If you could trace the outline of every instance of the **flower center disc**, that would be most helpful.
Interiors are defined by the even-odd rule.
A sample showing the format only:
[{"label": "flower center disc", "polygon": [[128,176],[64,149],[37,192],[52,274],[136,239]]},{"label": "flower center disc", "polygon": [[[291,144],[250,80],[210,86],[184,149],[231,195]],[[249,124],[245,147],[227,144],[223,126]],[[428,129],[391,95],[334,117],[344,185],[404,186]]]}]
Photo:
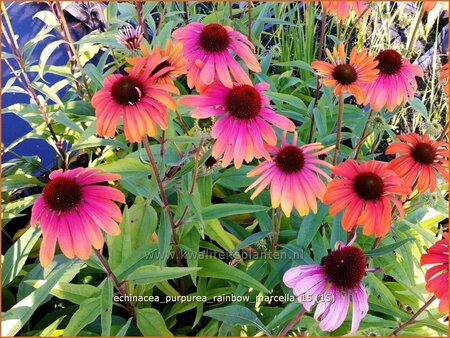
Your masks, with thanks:
[{"label": "flower center disc", "polygon": [[354,189],[358,196],[366,200],[375,200],[381,197],[383,190],[384,185],[382,180],[377,174],[366,172],[368,173],[362,173],[356,176],[353,183]]},{"label": "flower center disc", "polygon": [[231,115],[237,119],[246,120],[250,120],[256,117],[260,113],[262,105],[261,102],[261,98],[259,92],[250,85],[240,85],[242,86],[237,86],[230,90],[225,99],[226,106]]},{"label": "flower center disc", "polygon": [[129,104],[133,104],[140,101],[144,93],[144,86],[141,81],[136,78],[129,76],[123,76],[113,85],[111,90],[111,94],[116,101],[120,104],[126,105]]},{"label": "flower center disc", "polygon": [[321,264],[330,282],[336,287],[344,289],[351,289],[358,285],[361,281],[365,273],[366,267],[366,259],[362,250],[356,247],[346,246],[330,253],[326,256],[322,258]]},{"label": "flower center disc", "polygon": [[204,163],[204,165],[208,168],[212,168],[217,162],[217,160],[212,156],[210,156]]},{"label": "flower center disc", "polygon": [[288,173],[294,173],[300,171],[304,166],[305,162],[304,155],[302,151],[298,146],[289,145],[282,148],[278,153],[275,160],[277,165],[283,172]]},{"label": "flower center disc", "polygon": [[[165,68],[173,66],[166,60],[164,60],[164,61],[158,64],[153,70],[150,74],[150,76],[152,76],[156,74],[160,71]],[[167,74],[170,71],[167,71],[159,76],[158,78],[160,78]]]},{"label": "flower center disc", "polygon": [[206,131],[210,129],[212,127],[213,123],[213,119],[210,117],[206,118],[204,118],[198,119],[198,125],[201,130]]},{"label": "flower center disc", "polygon": [[436,153],[434,149],[430,144],[426,143],[418,143],[412,150],[412,156],[416,162],[423,164],[430,164],[434,162],[436,155]]},{"label": "flower center disc", "polygon": [[72,210],[80,203],[82,198],[82,194],[80,186],[73,180],[63,177],[57,177],[59,178],[52,179],[45,187],[43,191],[43,197],[46,204],[51,210],[58,212],[63,212]]},{"label": "flower center disc", "polygon": [[208,24],[201,33],[199,42],[200,42],[201,47],[205,50],[209,52],[221,52],[227,49],[229,44],[230,39],[227,31],[224,27],[218,24]]},{"label": "flower center disc", "polygon": [[389,75],[397,74],[400,70],[403,64],[403,58],[401,54],[392,49],[388,49],[380,52],[378,54],[374,59],[380,62],[377,66],[381,73]]},{"label": "flower center disc", "polygon": [[357,80],[357,73],[353,66],[346,64],[342,64],[336,66],[333,72],[333,75],[334,79],[338,81],[339,83],[343,85],[347,85],[351,84]]}]

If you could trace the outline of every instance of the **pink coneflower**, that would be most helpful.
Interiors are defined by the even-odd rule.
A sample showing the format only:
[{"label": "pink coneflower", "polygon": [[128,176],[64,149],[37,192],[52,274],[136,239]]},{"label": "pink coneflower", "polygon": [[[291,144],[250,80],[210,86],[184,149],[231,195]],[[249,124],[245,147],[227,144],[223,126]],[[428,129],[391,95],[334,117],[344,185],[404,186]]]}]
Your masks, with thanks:
[{"label": "pink coneflower", "polygon": [[138,60],[127,76],[113,74],[106,77],[103,83],[103,88],[94,94],[91,103],[94,108],[97,119],[97,133],[101,136],[114,137],[118,121],[122,116],[125,136],[130,142],[140,142],[145,135],[154,136],[158,133],[157,126],[164,130],[167,128],[167,108],[176,110],[176,103],[169,93],[179,94],[178,90],[173,84],[163,83],[156,83],[157,78],[173,68],[163,68],[156,72],[154,71],[164,60],[159,53],[154,53],[147,58]]},{"label": "pink coneflower", "polygon": [[244,35],[234,30],[230,27],[217,24],[190,23],[186,26],[178,29],[173,32],[173,37],[183,44],[183,54],[188,59],[187,67],[189,70],[187,78],[189,88],[212,84],[216,77],[225,86],[230,88],[233,87],[233,81],[245,84],[251,84],[249,77],[232,55],[230,51],[242,59],[249,69],[255,72],[259,72],[261,68],[254,54],[254,46]]},{"label": "pink coneflower", "polygon": [[397,138],[404,142],[395,142],[389,145],[385,153],[389,155],[400,153],[405,154],[396,158],[389,162],[388,168],[394,171],[402,178],[407,186],[412,187],[416,181],[419,194],[428,191],[432,192],[436,189],[437,183],[436,171],[438,171],[444,179],[448,182],[449,173],[443,165],[448,166],[448,144],[444,142],[431,140],[428,134],[421,136],[415,133],[410,133],[406,135],[398,135]]},{"label": "pink coneflower", "polygon": [[391,202],[396,206],[400,213],[401,218],[404,216],[404,210],[402,205],[394,194],[405,196],[411,193],[411,189],[406,186],[401,178],[393,171],[388,169],[386,163],[373,160],[359,164],[355,160],[349,159],[333,168],[333,173],[343,178],[337,178],[328,184],[327,191],[324,196],[324,202],[330,204],[330,214],[335,215],[340,211],[345,209],[342,217],[342,223],[343,227],[346,231],[350,231],[357,225],[363,225],[363,235],[374,235],[379,238],[384,235],[389,231],[392,221],[392,211]]},{"label": "pink coneflower", "polygon": [[341,95],[345,93],[349,93],[354,96],[358,104],[362,104],[365,97],[362,89],[362,85],[372,83],[377,77],[379,71],[376,67],[379,63],[374,60],[374,56],[369,56],[365,49],[358,53],[356,46],[352,49],[348,64],[343,44],[339,44],[338,48],[334,47],[333,54],[327,49],[325,50],[330,63],[322,61],[315,61],[310,64],[324,79],[319,80],[327,87],[335,87],[334,92],[335,95]]},{"label": "pink coneflower", "polygon": [[127,49],[132,52],[134,52],[139,48],[143,35],[142,29],[140,25],[136,28],[131,27],[133,26],[127,26],[125,27],[120,29],[119,32],[116,37],[117,41]]},{"label": "pink coneflower", "polygon": [[425,275],[426,283],[426,289],[430,292],[434,293],[436,297],[440,300],[439,307],[439,311],[444,312],[448,312],[449,308],[448,290],[449,280],[449,258],[448,237],[448,233],[443,233],[443,239],[439,240],[429,248],[425,254],[422,254],[420,262],[422,266],[425,265],[434,264],[434,267],[429,268]]},{"label": "pink coneflower", "polygon": [[366,259],[364,253],[361,249],[352,246],[353,240],[347,245],[341,242],[336,242],[336,250],[331,252],[326,256],[322,258],[321,264],[297,266],[286,271],[283,277],[284,284],[293,290],[294,294],[307,311],[311,311],[312,307],[317,303],[314,318],[319,321],[320,329],[324,331],[334,331],[342,325],[348,313],[350,301],[353,303],[353,312],[351,334],[357,331],[360,323],[367,313],[369,308],[367,295],[362,280],[366,272]]},{"label": "pink coneflower", "polygon": [[336,0],[334,1],[321,1],[323,7],[330,15],[337,14],[338,20],[346,20],[351,15],[352,9],[353,9],[358,17],[369,7],[368,1],[350,1]]},{"label": "pink coneflower", "polygon": [[364,104],[369,104],[374,111],[379,112],[385,106],[388,111],[393,111],[398,105],[407,103],[408,99],[414,99],[414,93],[417,89],[417,83],[415,77],[423,77],[423,71],[420,66],[411,64],[409,60],[396,51],[391,49],[387,49],[379,52],[375,59],[379,62],[377,67],[380,71],[376,80],[370,84],[363,86],[366,97]]},{"label": "pink coneflower", "polygon": [[274,155],[273,160],[263,162],[246,175],[250,177],[261,175],[258,179],[247,188],[246,191],[256,188],[250,199],[254,199],[263,189],[270,185],[272,207],[275,208],[281,204],[281,208],[288,218],[294,206],[301,216],[305,216],[311,209],[315,214],[317,211],[317,199],[322,200],[326,187],[319,177],[319,173],[323,177],[328,181],[332,179],[318,165],[326,166],[332,168],[331,164],[317,158],[318,155],[325,154],[335,146],[324,149],[320,143],[309,144],[302,146],[297,146],[297,132],[295,134],[291,145],[286,142],[286,134],[284,131],[281,147],[269,147],[269,149]]},{"label": "pink coneflower", "polygon": [[104,182],[118,180],[121,175],[105,173],[98,169],[82,168],[64,171],[60,169],[52,172],[49,176],[50,180],[44,188],[42,195],[38,198],[33,206],[30,224],[35,227],[38,220],[42,230],[43,238],[40,250],[40,262],[45,268],[53,259],[57,241],[63,254],[70,259],[77,257],[86,261],[90,255],[92,247],[97,250],[102,248],[104,244],[104,238],[101,230],[111,235],[118,235],[121,231],[116,222],[120,222],[122,217],[120,208],[112,201],[125,203],[124,194],[117,189],[104,185],[97,185]]},{"label": "pink coneflower", "polygon": [[271,109],[269,99],[262,93],[270,87],[267,83],[261,83],[254,85],[235,83],[232,88],[227,88],[219,82],[209,86],[199,95],[188,95],[183,97],[178,101],[183,105],[194,108],[191,112],[191,116],[198,119],[202,119],[215,116],[217,119],[212,128],[211,137],[216,140],[213,147],[212,156],[217,159],[223,154],[223,167],[228,166],[234,158],[235,167],[239,169],[244,160],[249,163],[253,158],[271,158],[263,143],[274,146],[277,141],[276,135],[270,124],[274,125],[283,130],[294,131],[295,125],[288,118],[277,114]]}]

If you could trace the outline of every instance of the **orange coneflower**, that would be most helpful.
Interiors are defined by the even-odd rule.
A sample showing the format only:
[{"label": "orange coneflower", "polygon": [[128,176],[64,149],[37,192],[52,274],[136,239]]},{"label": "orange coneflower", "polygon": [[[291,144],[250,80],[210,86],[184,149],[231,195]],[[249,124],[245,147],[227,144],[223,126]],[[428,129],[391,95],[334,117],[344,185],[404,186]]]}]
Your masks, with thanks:
[{"label": "orange coneflower", "polygon": [[325,11],[332,15],[336,14],[339,20],[346,20],[350,16],[352,9],[355,11],[356,15],[360,16],[369,5],[368,1],[351,1],[336,0],[332,1],[321,1],[323,7]]},{"label": "orange coneflower", "polygon": [[[167,68],[167,72],[160,75],[155,79],[155,83],[160,83],[173,84],[173,79],[187,73],[186,65],[187,61],[184,57],[182,51],[182,44],[178,43],[173,44],[171,40],[168,40],[164,49],[159,46],[154,47],[153,51],[149,51],[143,43],[140,46],[143,56],[128,58],[127,61],[134,67],[140,60],[149,58],[153,53],[159,53],[162,57],[161,62],[157,67],[153,69],[150,75],[154,75],[162,69]],[[132,68],[125,68],[128,71]]]},{"label": "orange coneflower", "polygon": [[448,144],[444,142],[431,140],[428,134],[421,136],[415,133],[410,133],[406,135],[398,135],[397,138],[403,142],[395,142],[389,145],[385,153],[389,155],[400,153],[405,154],[389,162],[388,167],[402,177],[407,185],[411,187],[417,181],[417,188],[420,193],[424,192],[429,189],[430,193],[434,191],[437,185],[436,170],[439,171],[443,178],[448,182],[448,173],[443,166],[443,164],[448,165]]},{"label": "orange coneflower", "polygon": [[359,105],[364,101],[364,94],[361,85],[370,83],[376,79],[379,71],[376,67],[379,61],[375,61],[373,56],[368,56],[366,49],[358,53],[356,46],[351,51],[349,63],[346,63],[346,56],[343,44],[339,44],[338,49],[334,48],[333,54],[326,48],[326,53],[330,63],[322,61],[314,61],[311,65],[320,75],[324,77],[321,81],[326,87],[335,87],[334,91],[335,95],[341,95],[348,92],[354,96]]},{"label": "orange coneflower", "polygon": [[343,227],[346,231],[350,231],[357,225],[363,225],[363,235],[374,235],[378,237],[384,236],[389,231],[392,221],[392,210],[391,201],[398,209],[402,218],[404,214],[404,210],[402,205],[395,195],[407,196],[412,190],[406,186],[401,178],[393,171],[388,169],[386,163],[373,160],[359,164],[354,160],[350,159],[333,168],[333,173],[342,178],[336,178],[328,184],[327,191],[324,196],[324,203],[330,204],[330,215],[336,215],[339,211],[344,210],[342,218],[342,223]]}]

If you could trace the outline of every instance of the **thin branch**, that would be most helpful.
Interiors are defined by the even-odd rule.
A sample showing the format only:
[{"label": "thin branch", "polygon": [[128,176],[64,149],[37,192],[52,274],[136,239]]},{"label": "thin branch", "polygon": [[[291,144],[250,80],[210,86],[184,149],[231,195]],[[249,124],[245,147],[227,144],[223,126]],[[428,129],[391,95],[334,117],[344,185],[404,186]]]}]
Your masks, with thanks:
[{"label": "thin branch", "polygon": [[82,79],[85,89],[87,96],[88,94],[89,101],[93,100],[92,99],[92,95],[89,88],[87,81],[86,75],[84,74],[82,64],[78,54],[78,52],[75,47],[74,42],[71,36],[70,30],[69,28],[62,9],[60,4],[60,0],[56,0],[56,7],[60,18],[61,24],[70,47],[72,51],[72,53],[77,63]]},{"label": "thin branch", "polygon": [[436,296],[434,295],[414,314],[408,321],[401,325],[390,334],[390,336],[398,336],[396,335],[408,326],[414,323],[416,318],[423,312],[427,309],[427,308],[436,298]]},{"label": "thin branch", "polygon": [[278,336],[282,337],[286,336],[287,332],[289,332],[294,325],[300,321],[300,320],[306,312],[306,311],[304,308],[286,327],[282,330]]}]

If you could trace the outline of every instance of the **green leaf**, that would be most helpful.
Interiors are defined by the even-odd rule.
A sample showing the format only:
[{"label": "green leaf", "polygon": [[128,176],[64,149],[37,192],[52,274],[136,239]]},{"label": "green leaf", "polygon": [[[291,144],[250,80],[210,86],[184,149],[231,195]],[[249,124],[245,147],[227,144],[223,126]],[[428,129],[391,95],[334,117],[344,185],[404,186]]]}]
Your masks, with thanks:
[{"label": "green leaf", "polygon": [[293,95],[286,94],[273,92],[266,92],[266,94],[269,98],[273,100],[285,102],[293,107],[302,109],[306,110],[307,108],[306,104],[299,98]]},{"label": "green leaf", "polygon": [[64,113],[61,111],[57,111],[56,113],[52,115],[52,118],[56,121],[73,130],[81,134],[83,133],[83,129],[81,129],[81,127],[71,119]]},{"label": "green leaf", "polygon": [[297,245],[301,247],[307,247],[311,242],[316,235],[318,230],[324,219],[328,211],[328,206],[325,205],[319,202],[318,207],[318,211],[316,215],[312,211],[305,217],[304,217],[301,223],[300,228],[297,239]]},{"label": "green leaf", "polygon": [[120,336],[121,337],[126,335],[127,331],[130,326],[131,322],[133,318],[129,318],[129,319],[120,329],[117,333],[116,336]]},{"label": "green leaf", "polygon": [[138,268],[133,272],[125,279],[139,285],[144,285],[152,283],[156,283],[168,280],[182,277],[188,275],[201,269],[202,268],[178,267],[161,267],[153,265],[147,265]]},{"label": "green leaf", "polygon": [[402,246],[406,243],[415,239],[413,238],[407,238],[392,244],[377,248],[377,249],[366,252],[365,255],[368,257],[375,257],[380,256],[391,253]]},{"label": "green leaf", "polygon": [[35,311],[47,297],[50,291],[63,276],[65,274],[72,273],[78,271],[83,263],[77,260],[74,260],[67,262],[67,259],[64,263],[51,265],[46,269],[53,269],[48,275],[44,284],[39,289],[35,290],[9,310],[2,315],[2,336],[14,336],[27,322]]},{"label": "green leaf", "polygon": [[254,213],[267,210],[269,208],[265,206],[255,205],[240,204],[230,203],[223,203],[221,204],[217,204],[211,205],[203,209],[202,214],[204,220],[207,220],[220,218],[233,215],[249,213]]},{"label": "green leaf", "polygon": [[102,336],[110,336],[112,319],[113,303],[112,301],[113,297],[113,284],[111,279],[107,278],[103,286],[101,294],[101,318]]},{"label": "green leaf", "polygon": [[414,110],[421,114],[421,115],[424,119],[428,120],[428,113],[427,108],[421,100],[417,98],[413,98],[413,99],[408,101],[411,106],[413,109]]},{"label": "green leaf", "polygon": [[169,257],[169,254],[171,245],[170,245],[172,237],[172,229],[167,216],[164,211],[161,215],[161,220],[158,231],[158,236],[159,240],[158,244],[159,254],[159,261],[160,267],[164,267],[163,266]]},{"label": "green leaf", "polygon": [[264,238],[265,238],[271,234],[271,231],[262,231],[251,235],[241,242],[235,247],[233,251],[236,252],[246,247],[259,241]]},{"label": "green leaf", "polygon": [[37,228],[32,228],[30,227],[14,244],[6,253],[3,259],[2,272],[2,286],[6,286],[17,276],[24,265],[27,259],[30,252],[39,238],[41,234],[41,230]]},{"label": "green leaf", "polygon": [[40,186],[44,186],[45,184],[33,176],[25,174],[18,174],[7,177],[3,177],[2,180],[2,192],[8,191],[12,191],[16,189],[21,189],[29,187]]},{"label": "green leaf", "polygon": [[230,233],[227,232],[219,221],[215,219],[206,222],[205,233],[206,235],[221,245],[225,249],[229,252],[233,251],[235,247],[235,243],[230,239]]},{"label": "green leaf", "polygon": [[157,309],[146,308],[144,309],[137,309],[137,325],[139,329],[144,336],[174,336],[168,329],[163,318]]},{"label": "green leaf", "polygon": [[[75,284],[64,282],[59,282],[50,290],[50,294],[60,299],[67,300],[75,304],[80,304],[90,298],[95,297],[98,293],[98,289],[92,285],[86,284]],[[37,289],[42,286],[45,282],[45,280],[26,280],[25,283],[32,286]]]},{"label": "green leaf", "polygon": [[45,46],[41,53],[39,63],[39,77],[43,77],[46,64],[48,60],[48,59],[55,50],[57,48],[62,44],[67,42],[63,40],[58,40],[52,42]]},{"label": "green leaf", "polygon": [[264,332],[268,336],[272,336],[270,332],[264,325],[256,315],[249,309],[243,306],[237,305],[231,305],[229,306],[210,310],[205,312],[204,315],[226,323],[230,325],[249,325],[254,326],[258,328]]},{"label": "green leaf", "polygon": [[129,225],[130,229],[129,229],[131,240],[131,249],[135,250],[145,244],[149,243],[151,235],[153,234],[156,229],[157,225],[158,217],[156,212],[150,204],[150,200],[145,200],[140,195],[136,199],[134,204],[130,207],[129,212],[130,223]]},{"label": "green leaf", "polygon": [[299,60],[295,60],[295,61],[286,62],[276,63],[272,64],[275,66],[284,66],[292,68],[290,67],[295,67],[306,70],[312,72],[313,72],[313,68],[307,63],[303,61]]},{"label": "green leaf", "polygon": [[258,281],[244,272],[229,265],[214,257],[209,257],[205,259],[200,259],[198,266],[202,268],[197,274],[200,277],[209,277],[221,279],[230,280],[246,286],[257,290],[264,293],[269,293],[271,292]]},{"label": "green leaf", "polygon": [[81,304],[79,308],[74,314],[71,318],[64,332],[63,336],[75,336],[79,334],[82,329],[92,322],[97,319],[101,312],[101,308],[99,305],[101,301],[100,297],[88,299]]},{"label": "green leaf", "polygon": [[109,251],[109,255],[108,262],[111,268],[114,269],[127,259],[130,255],[132,251],[131,249],[130,226],[129,210],[127,206],[125,206],[123,214],[123,218],[120,224],[121,233],[117,236],[108,236],[107,240]]}]

